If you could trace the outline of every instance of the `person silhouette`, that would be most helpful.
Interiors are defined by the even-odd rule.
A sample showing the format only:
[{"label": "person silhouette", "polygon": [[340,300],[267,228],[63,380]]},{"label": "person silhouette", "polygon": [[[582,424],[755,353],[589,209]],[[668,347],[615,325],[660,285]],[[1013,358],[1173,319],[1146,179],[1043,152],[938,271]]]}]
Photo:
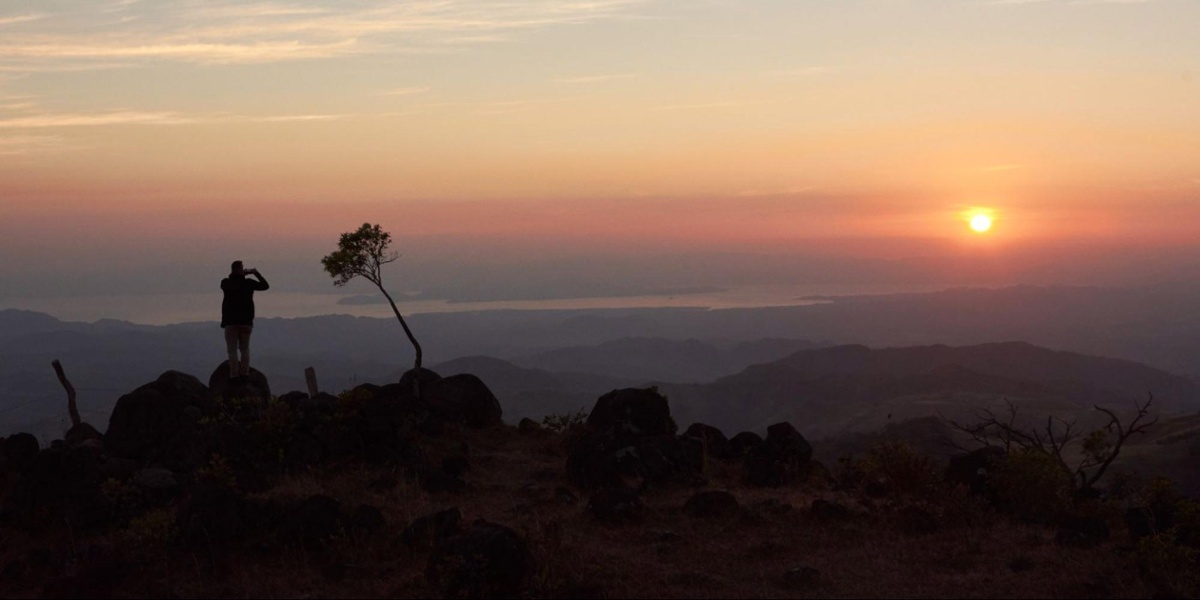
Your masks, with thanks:
[{"label": "person silhouette", "polygon": [[[247,377],[250,371],[250,358],[249,345],[255,314],[253,295],[255,291],[264,291],[269,289],[269,284],[257,269],[244,269],[243,262],[239,260],[232,263],[230,275],[221,281],[220,287],[223,293],[221,326],[224,332],[228,355],[229,376],[231,380]],[[246,274],[253,275],[257,280],[247,279]]]}]

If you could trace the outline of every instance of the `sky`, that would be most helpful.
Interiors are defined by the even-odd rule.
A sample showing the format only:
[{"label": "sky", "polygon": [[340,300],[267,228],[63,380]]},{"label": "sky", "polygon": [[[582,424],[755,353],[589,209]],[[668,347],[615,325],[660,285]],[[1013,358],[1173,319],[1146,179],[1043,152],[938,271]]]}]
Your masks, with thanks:
[{"label": "sky", "polygon": [[[235,257],[260,267],[278,290],[334,291],[318,262],[342,233],[370,221],[391,232],[402,255],[391,275],[404,290],[516,288],[605,290],[623,285],[714,286],[767,283],[1109,284],[1192,278],[1200,274],[1200,35],[1200,0],[420,0],[406,1],[2,0],[0,12],[0,309],[6,298],[178,293],[211,290]],[[981,212],[994,220],[988,233],[973,232],[967,222]]]}]

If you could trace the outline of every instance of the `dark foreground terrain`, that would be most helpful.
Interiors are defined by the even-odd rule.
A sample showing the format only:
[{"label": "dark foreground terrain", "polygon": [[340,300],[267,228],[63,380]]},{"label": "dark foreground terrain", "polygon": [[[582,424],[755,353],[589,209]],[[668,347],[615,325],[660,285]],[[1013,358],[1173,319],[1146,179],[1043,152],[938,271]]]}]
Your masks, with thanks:
[{"label": "dark foreground terrain", "polygon": [[293,392],[275,398],[261,374],[231,385],[217,368],[207,385],[189,375],[171,371],[119,399],[103,435],[82,423],[45,449],[31,436],[13,435],[0,443],[0,597],[1164,597],[1197,595],[1200,510],[1165,482],[1112,477],[1104,493],[1073,497],[1061,474],[1028,456],[978,454],[945,467],[897,442],[882,442],[854,460],[815,455],[800,431],[785,423],[732,437],[698,424],[679,433],[666,400],[653,389],[622,389],[600,397],[587,416],[563,414],[511,426],[501,422],[502,408],[484,382],[471,375],[408,374],[399,384],[359,386],[336,396]]}]

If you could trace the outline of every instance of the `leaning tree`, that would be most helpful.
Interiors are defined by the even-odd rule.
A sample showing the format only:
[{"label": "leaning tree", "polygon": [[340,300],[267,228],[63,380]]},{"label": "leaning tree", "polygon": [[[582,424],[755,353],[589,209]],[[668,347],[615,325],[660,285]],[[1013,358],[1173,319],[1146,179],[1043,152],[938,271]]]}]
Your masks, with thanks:
[{"label": "leaning tree", "polygon": [[365,223],[355,231],[341,234],[337,250],[321,259],[322,266],[334,279],[334,286],[343,286],[356,277],[362,277],[376,286],[387,300],[415,351],[415,363],[414,368],[419,374],[422,364],[422,349],[397,307],[393,299],[382,284],[382,267],[398,258],[398,253],[389,250],[392,237],[377,224]]}]

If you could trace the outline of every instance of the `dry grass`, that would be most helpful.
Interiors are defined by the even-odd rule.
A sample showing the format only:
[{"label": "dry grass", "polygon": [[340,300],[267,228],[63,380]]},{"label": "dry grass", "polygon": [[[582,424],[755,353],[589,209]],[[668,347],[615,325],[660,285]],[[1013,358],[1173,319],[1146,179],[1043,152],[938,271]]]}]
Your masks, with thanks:
[{"label": "dry grass", "polygon": [[[1116,548],[1122,539],[1091,549],[1062,548],[1054,543],[1054,532],[985,514],[970,527],[944,527],[930,534],[908,534],[900,511],[886,502],[866,506],[850,496],[811,485],[781,489],[753,489],[742,486],[738,466],[713,462],[708,469],[709,488],[731,490],[744,509],[728,519],[704,520],[683,515],[681,508],[695,488],[651,489],[644,498],[646,508],[639,522],[620,525],[599,523],[586,512],[586,494],[573,504],[557,499],[555,489],[565,485],[565,456],[557,435],[525,436],[507,428],[489,431],[449,431],[443,437],[423,442],[431,459],[458,452],[463,440],[470,444],[469,490],[462,494],[429,495],[392,470],[355,464],[331,465],[286,479],[262,497],[288,499],[326,493],[350,510],[362,503],[379,507],[389,525],[377,535],[360,540],[345,532],[321,548],[259,546],[255,541],[231,553],[195,553],[173,548],[132,568],[117,594],[124,596],[176,595],[182,597],[434,597],[438,592],[424,580],[426,553],[405,547],[399,534],[410,520],[455,505],[468,523],[479,518],[513,527],[527,539],[538,566],[528,594],[537,598],[602,592],[610,597],[678,598],[771,597],[1146,597],[1153,594]],[[809,514],[808,507],[815,498],[831,499],[852,508],[846,520],[822,521]],[[372,491],[372,483],[386,476],[400,482],[385,492]],[[802,567],[816,568],[817,578],[789,577],[788,571]],[[0,588],[9,597],[37,595],[40,590]],[[5,539],[9,551],[17,544],[48,542]]]}]

